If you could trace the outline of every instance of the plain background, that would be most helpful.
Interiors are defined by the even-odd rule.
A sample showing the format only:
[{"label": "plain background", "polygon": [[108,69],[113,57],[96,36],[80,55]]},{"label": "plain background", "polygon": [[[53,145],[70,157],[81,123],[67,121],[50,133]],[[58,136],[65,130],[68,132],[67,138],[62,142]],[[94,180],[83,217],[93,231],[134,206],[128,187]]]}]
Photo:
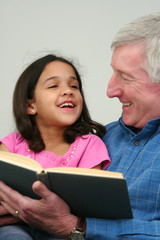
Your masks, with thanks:
[{"label": "plain background", "polygon": [[56,53],[74,60],[82,77],[84,91],[90,112],[93,119],[104,124],[117,120],[120,116],[122,107],[118,100],[106,98],[106,92],[107,84],[112,72],[110,65],[111,55],[110,45],[113,38],[117,31],[125,24],[141,16],[160,11],[160,0],[78,0],[0,0],[0,138],[15,130],[14,121],[12,115],[12,96],[14,87],[17,80],[22,71],[33,61],[41,56],[50,53]]}]

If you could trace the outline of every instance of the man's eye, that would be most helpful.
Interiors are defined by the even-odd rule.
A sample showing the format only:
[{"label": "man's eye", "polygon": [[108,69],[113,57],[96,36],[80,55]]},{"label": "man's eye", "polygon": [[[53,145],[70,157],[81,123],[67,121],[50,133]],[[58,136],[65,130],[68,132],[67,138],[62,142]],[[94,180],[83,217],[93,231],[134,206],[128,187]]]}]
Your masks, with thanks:
[{"label": "man's eye", "polygon": [[130,81],[128,77],[125,75],[121,74],[122,79],[126,81]]},{"label": "man's eye", "polygon": [[121,74],[122,79],[128,82],[136,81],[135,80],[135,78],[126,74]]},{"label": "man's eye", "polygon": [[122,78],[125,80],[129,80],[127,78],[122,76]]},{"label": "man's eye", "polygon": [[126,79],[126,76],[123,74],[121,74],[121,77],[124,79]]}]

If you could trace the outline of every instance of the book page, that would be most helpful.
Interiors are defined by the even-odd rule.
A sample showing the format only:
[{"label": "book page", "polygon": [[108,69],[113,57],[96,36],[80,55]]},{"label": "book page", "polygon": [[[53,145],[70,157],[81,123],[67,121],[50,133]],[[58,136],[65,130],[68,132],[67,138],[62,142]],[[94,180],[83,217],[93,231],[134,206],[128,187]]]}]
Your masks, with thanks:
[{"label": "book page", "polygon": [[104,170],[92,169],[78,168],[74,167],[76,168],[70,167],[57,167],[59,168],[54,168],[46,169],[47,172],[56,172],[60,173],[71,174],[83,175],[92,176],[107,177],[114,178],[121,178],[122,180],[123,176],[122,173],[116,172],[106,171]]},{"label": "book page", "polygon": [[9,163],[15,165],[32,170],[36,170],[38,172],[54,172],[68,174],[75,174],[80,175],[95,176],[104,177],[117,178],[121,178],[122,180],[123,176],[122,173],[95,169],[89,169],[74,167],[63,167],[51,168],[43,170],[43,169],[39,163],[32,159],[21,155],[8,152],[0,151],[0,161],[8,162]]},{"label": "book page", "polygon": [[8,152],[0,151],[0,161],[8,162],[8,163],[19,166],[32,170],[36,170],[40,172],[41,171],[43,170],[40,164],[34,160],[28,157],[17,154],[12,153]]}]

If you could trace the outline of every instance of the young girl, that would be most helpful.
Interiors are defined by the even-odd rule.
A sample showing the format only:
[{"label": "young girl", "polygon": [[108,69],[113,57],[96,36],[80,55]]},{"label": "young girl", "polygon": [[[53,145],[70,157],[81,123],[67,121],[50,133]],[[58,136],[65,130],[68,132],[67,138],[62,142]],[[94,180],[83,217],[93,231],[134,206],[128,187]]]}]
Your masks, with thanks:
[{"label": "young girl", "polygon": [[[33,62],[21,75],[18,80],[14,91],[13,102],[13,111],[18,132],[12,133],[0,140],[0,150],[19,154],[30,157],[41,164],[43,168],[66,166],[67,167],[96,168],[105,169],[110,163],[110,161],[107,150],[101,139],[105,133],[105,127],[91,119],[86,104],[82,88],[82,84],[80,76],[74,65],[69,61],[61,57],[53,55],[47,55]],[[43,239],[54,239],[46,234],[43,232]],[[4,226],[6,235],[4,240],[7,240],[7,235],[9,232]],[[27,238],[21,236],[21,239],[33,239],[29,236]],[[3,226],[0,230],[0,237],[3,230]],[[18,229],[18,226],[12,226]]]}]

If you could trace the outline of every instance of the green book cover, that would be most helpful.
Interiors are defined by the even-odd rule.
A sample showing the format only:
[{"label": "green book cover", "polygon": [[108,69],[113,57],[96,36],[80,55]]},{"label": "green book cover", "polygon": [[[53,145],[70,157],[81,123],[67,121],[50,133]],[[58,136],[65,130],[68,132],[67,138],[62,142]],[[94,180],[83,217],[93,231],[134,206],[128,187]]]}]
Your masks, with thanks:
[{"label": "green book cover", "polygon": [[32,191],[32,185],[35,181],[40,180],[52,191],[58,195],[67,202],[70,207],[72,213],[78,216],[86,217],[114,219],[125,218],[133,218],[132,214],[126,181],[126,180],[121,173],[111,172],[102,170],[78,168],[67,168],[63,167],[46,169],[44,170],[35,160],[19,155],[0,151],[0,180],[4,181],[8,185],[22,194],[39,200],[39,197]]}]

